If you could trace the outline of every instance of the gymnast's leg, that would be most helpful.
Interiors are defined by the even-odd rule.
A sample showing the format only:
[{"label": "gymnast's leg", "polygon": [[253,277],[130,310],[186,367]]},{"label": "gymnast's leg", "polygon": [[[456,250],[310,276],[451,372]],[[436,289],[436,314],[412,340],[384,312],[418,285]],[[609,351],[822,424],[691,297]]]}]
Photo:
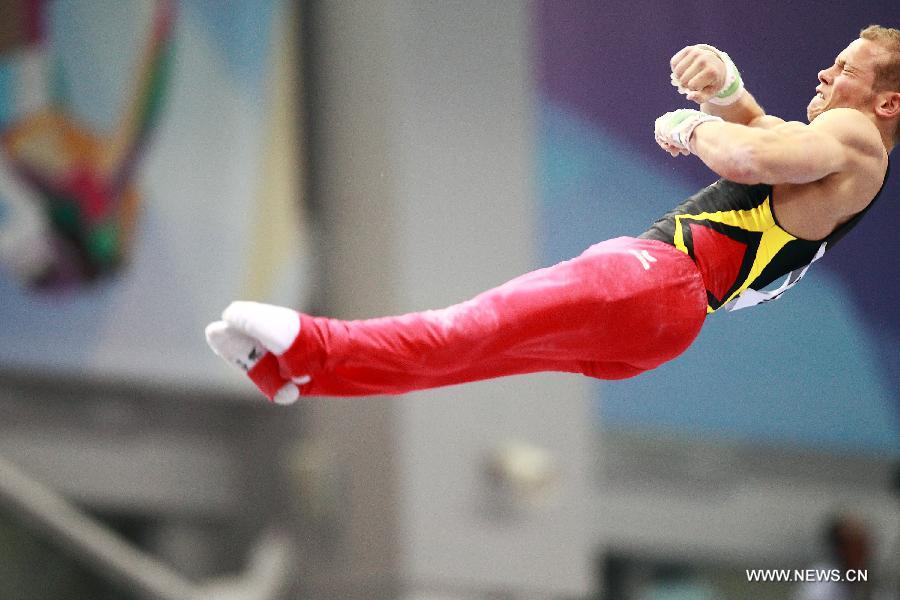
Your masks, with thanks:
[{"label": "gymnast's leg", "polygon": [[[517,277],[470,300],[443,309],[418,312],[400,316],[353,321],[299,315],[299,331],[287,348],[274,348],[281,376],[288,379],[307,375],[311,379],[299,388],[302,395],[342,396],[392,394],[502,376],[543,371],[563,371],[610,379],[629,377],[678,356],[696,338],[706,313],[706,294],[700,274],[690,258],[668,245],[650,240],[619,238],[595,245],[576,258]],[[247,328],[247,319],[231,317],[231,325]],[[260,332],[249,327],[249,334]]]}]

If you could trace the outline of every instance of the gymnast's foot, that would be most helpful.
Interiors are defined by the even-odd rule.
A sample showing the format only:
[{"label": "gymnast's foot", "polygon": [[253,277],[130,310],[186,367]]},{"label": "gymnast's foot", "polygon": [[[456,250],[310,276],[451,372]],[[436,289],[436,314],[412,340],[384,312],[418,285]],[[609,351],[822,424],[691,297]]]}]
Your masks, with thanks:
[{"label": "gymnast's foot", "polygon": [[206,339],[213,351],[227,362],[243,370],[266,397],[277,404],[291,404],[299,398],[299,386],[310,382],[310,377],[306,375],[288,378],[283,377],[277,358],[288,349],[299,333],[299,318],[296,312],[286,308],[250,302],[233,302],[223,314],[223,320],[211,323],[206,329]]}]

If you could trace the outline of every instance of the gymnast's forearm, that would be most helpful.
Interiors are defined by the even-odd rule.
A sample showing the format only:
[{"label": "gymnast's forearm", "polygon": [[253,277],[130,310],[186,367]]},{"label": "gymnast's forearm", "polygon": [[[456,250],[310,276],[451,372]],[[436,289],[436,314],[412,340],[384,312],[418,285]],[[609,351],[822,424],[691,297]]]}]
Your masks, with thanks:
[{"label": "gymnast's forearm", "polygon": [[706,122],[696,127],[690,140],[690,148],[710,169],[723,178],[739,183],[754,184],[762,182],[764,178],[761,167],[760,155],[764,150],[766,141],[764,137],[772,134],[744,125],[727,122]]},{"label": "gymnast's forearm", "polygon": [[740,98],[732,104],[728,105],[720,105],[709,102],[705,102],[701,104],[701,111],[707,114],[717,116],[728,122],[743,125],[750,125],[756,122],[761,118],[765,116],[765,111],[759,104],[749,91],[744,91]]}]

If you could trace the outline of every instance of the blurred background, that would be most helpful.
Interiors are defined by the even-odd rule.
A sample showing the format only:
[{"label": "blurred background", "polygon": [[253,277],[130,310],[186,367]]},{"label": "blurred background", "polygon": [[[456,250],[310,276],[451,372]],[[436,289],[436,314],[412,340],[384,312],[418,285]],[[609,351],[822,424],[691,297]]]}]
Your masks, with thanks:
[{"label": "blurred background", "polygon": [[[527,271],[573,256],[597,240],[642,233],[652,221],[715,177],[694,157],[673,159],[656,147],[651,130],[655,117],[685,103],[669,84],[668,60],[681,46],[704,41],[729,52],[758,101],[772,114],[801,121],[821,70],[870,22],[896,27],[896,5],[885,0],[833,6],[807,0],[757,3],[419,0],[0,0],[0,598],[469,599],[643,600],[647,599],[900,599],[900,324],[894,236],[900,180],[895,173],[871,214],[783,300],[764,307],[711,317],[694,346],[678,360],[633,380],[605,383],[569,375],[539,374],[420,392],[397,398],[313,399],[290,408],[268,406],[246,380],[207,350],[202,330],[233,299],[252,299],[342,318],[361,318],[447,306]],[[851,586],[748,582],[747,569],[867,568],[869,582]]]}]

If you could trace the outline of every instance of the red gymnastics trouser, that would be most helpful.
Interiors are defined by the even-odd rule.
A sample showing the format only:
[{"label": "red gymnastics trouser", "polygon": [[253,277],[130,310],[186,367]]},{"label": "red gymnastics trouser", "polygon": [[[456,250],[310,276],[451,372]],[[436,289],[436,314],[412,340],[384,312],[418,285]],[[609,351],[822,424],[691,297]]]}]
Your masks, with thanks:
[{"label": "red gymnastics trouser", "polygon": [[344,396],[394,394],[509,375],[546,371],[572,372],[603,379],[625,379],[657,366],[681,354],[697,336],[706,316],[707,295],[700,271],[687,255],[663,242],[623,237],[596,244],[576,258],[519,277],[455,306],[392,317],[347,321],[301,315],[300,334],[291,347],[278,359],[283,376],[310,375],[311,381],[300,388],[302,395]]}]

